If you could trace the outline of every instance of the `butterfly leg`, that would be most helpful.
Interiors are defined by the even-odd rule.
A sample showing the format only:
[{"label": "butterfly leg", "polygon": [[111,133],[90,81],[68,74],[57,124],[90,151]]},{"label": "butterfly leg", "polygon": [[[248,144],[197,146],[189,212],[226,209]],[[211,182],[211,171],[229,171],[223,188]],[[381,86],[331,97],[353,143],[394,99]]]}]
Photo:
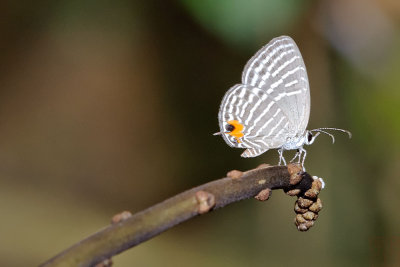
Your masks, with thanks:
[{"label": "butterfly leg", "polygon": [[[305,169],[304,164],[307,153],[307,152],[304,148],[300,148],[301,153],[305,153],[303,155],[302,163],[303,171],[305,171]],[[302,157],[299,157],[299,164],[300,162],[300,158]]]},{"label": "butterfly leg", "polygon": [[283,161],[284,165],[287,165],[285,158],[283,156],[283,148],[279,148],[281,149],[278,149],[279,157],[279,161],[278,165],[282,165],[281,164]]},{"label": "butterfly leg", "polygon": [[301,150],[297,149],[295,156],[289,161],[292,162],[293,162],[298,156],[300,161],[300,155],[301,157],[300,151]]},{"label": "butterfly leg", "polygon": [[302,156],[304,151],[303,148],[300,148],[299,151],[299,155],[297,163],[300,164]]}]

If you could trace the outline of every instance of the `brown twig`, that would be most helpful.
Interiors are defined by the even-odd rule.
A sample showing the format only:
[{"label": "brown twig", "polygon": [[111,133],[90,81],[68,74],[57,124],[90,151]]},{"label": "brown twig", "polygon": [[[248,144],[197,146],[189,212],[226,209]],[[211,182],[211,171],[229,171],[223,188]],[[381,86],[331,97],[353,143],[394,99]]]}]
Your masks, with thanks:
[{"label": "brown twig", "polygon": [[[264,166],[245,172],[235,171],[229,172],[226,178],[219,179],[186,191],[131,216],[127,216],[72,246],[41,265],[42,267],[57,266],[91,266],[108,259],[112,256],[141,243],[180,223],[196,216],[241,200],[257,196],[261,200],[267,200],[272,189],[285,189],[285,191],[299,189],[304,192],[309,189],[313,179],[307,173],[302,173],[300,166],[292,164],[288,166]],[[304,177],[301,181],[296,178],[300,174]]]}]

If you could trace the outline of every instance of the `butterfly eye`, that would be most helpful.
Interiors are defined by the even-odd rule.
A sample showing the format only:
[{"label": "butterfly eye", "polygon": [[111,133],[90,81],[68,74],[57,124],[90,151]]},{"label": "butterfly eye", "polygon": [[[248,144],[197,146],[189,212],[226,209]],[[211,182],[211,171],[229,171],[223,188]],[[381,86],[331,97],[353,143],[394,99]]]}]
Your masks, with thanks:
[{"label": "butterfly eye", "polygon": [[307,138],[309,143],[310,142],[311,142],[313,136],[311,132],[309,132]]},{"label": "butterfly eye", "polygon": [[235,128],[232,124],[227,124],[225,127],[226,131],[228,132],[232,132]]}]

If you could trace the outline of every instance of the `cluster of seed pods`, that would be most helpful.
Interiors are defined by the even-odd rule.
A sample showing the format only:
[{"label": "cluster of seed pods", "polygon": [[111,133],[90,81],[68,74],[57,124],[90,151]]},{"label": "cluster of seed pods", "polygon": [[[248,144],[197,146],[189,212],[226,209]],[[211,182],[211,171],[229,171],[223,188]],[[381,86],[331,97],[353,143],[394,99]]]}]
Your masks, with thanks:
[{"label": "cluster of seed pods", "polygon": [[311,187],[305,192],[299,189],[295,189],[287,191],[286,193],[291,196],[297,196],[298,198],[295,204],[294,210],[296,214],[295,220],[295,224],[299,231],[306,231],[313,226],[315,221],[318,217],[318,213],[322,208],[322,201],[318,196],[320,192],[324,187],[324,183],[322,179],[315,176],[313,176],[312,179]]}]

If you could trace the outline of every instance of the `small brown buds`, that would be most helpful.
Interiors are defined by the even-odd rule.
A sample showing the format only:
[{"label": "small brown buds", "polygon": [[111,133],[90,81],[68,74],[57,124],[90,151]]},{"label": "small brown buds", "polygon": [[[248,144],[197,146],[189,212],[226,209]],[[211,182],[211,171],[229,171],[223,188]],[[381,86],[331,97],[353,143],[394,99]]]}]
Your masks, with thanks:
[{"label": "small brown buds", "polygon": [[236,179],[240,178],[243,174],[243,172],[237,170],[233,170],[227,173],[227,177],[234,179]]},{"label": "small brown buds", "polygon": [[302,215],[304,219],[309,220],[309,221],[314,219],[315,215],[313,212],[309,211],[303,214]]},{"label": "small brown buds", "polygon": [[300,165],[301,164],[297,164],[291,163],[288,166],[288,171],[290,175],[290,184],[293,185],[297,184],[298,183],[302,180],[302,169]]},{"label": "small brown buds", "polygon": [[264,163],[261,164],[255,168],[259,169],[266,168],[267,168],[271,166],[271,165]]},{"label": "small brown buds", "polygon": [[298,197],[294,207],[295,213],[297,214],[295,218],[295,224],[299,231],[306,231],[313,226],[315,221],[318,217],[318,213],[322,208],[322,201],[318,196],[322,188],[324,188],[324,183],[322,179],[314,176],[311,184],[311,188],[306,191],[301,192],[301,190],[293,189],[285,193],[289,195],[297,195]]},{"label": "small brown buds", "polygon": [[309,198],[316,198],[320,191],[314,188],[310,188],[312,189],[307,190],[304,195]]},{"label": "small brown buds", "polygon": [[[131,217],[132,217],[132,213],[128,211],[123,211],[113,216],[111,220],[111,224],[116,224],[122,221],[126,220]],[[99,263],[96,264],[95,267],[111,267],[113,263],[111,258],[108,258]]]},{"label": "small brown buds", "polygon": [[132,213],[128,211],[124,211],[122,212],[117,214],[112,217],[111,223],[114,224],[115,224],[127,219],[132,216]]},{"label": "small brown buds", "polygon": [[105,259],[105,260],[95,265],[95,267],[111,267],[113,263],[111,259]]},{"label": "small brown buds", "polygon": [[296,196],[300,194],[301,190],[302,189],[292,189],[294,190],[290,190],[285,193],[288,194],[290,196]]},{"label": "small brown buds", "polygon": [[299,197],[297,201],[298,205],[302,208],[307,208],[313,204],[313,201],[312,200],[301,197]]},{"label": "small brown buds", "polygon": [[296,220],[295,218],[296,222],[298,222],[300,224],[302,224],[306,222],[306,220],[301,214],[297,214],[299,215],[296,215]]},{"label": "small brown buds", "polygon": [[297,214],[302,214],[308,211],[308,209],[304,209],[300,208],[297,201],[296,200],[295,207],[294,209]]},{"label": "small brown buds", "polygon": [[256,199],[260,201],[264,201],[268,200],[271,194],[271,189],[267,188],[268,189],[265,189],[259,192],[255,198]]},{"label": "small brown buds", "polygon": [[324,188],[325,184],[323,180],[321,179],[323,178],[319,178],[315,176],[313,176],[314,182],[313,180],[313,185],[312,187],[319,191],[320,191]]},{"label": "small brown buds", "polygon": [[207,213],[210,209],[214,207],[216,203],[215,202],[215,196],[212,194],[208,192],[204,191],[199,191],[197,192],[196,192],[195,196],[198,203],[198,213],[201,214]]},{"label": "small brown buds", "polygon": [[317,198],[317,201],[312,204],[309,208],[309,210],[315,213],[318,213],[322,208],[322,203],[320,199],[321,198]]}]

